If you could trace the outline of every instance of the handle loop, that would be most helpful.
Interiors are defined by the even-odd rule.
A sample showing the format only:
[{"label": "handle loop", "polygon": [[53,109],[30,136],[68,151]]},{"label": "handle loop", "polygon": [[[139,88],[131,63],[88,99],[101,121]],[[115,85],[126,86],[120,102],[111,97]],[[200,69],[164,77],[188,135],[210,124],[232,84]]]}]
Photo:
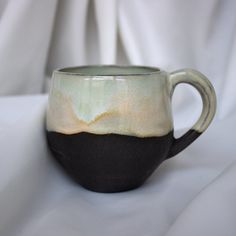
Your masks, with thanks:
[{"label": "handle loop", "polygon": [[205,131],[211,122],[215,114],[216,110],[216,97],[214,89],[212,85],[208,79],[204,75],[197,71],[190,69],[184,69],[175,71],[170,74],[169,78],[171,89],[170,87],[171,98],[175,88],[178,84],[182,83],[186,83],[191,85],[198,90],[201,96],[203,104],[202,112],[199,118],[193,127],[189,131],[179,138],[174,140],[168,156],[168,158],[172,157],[180,152],[188,146]]}]

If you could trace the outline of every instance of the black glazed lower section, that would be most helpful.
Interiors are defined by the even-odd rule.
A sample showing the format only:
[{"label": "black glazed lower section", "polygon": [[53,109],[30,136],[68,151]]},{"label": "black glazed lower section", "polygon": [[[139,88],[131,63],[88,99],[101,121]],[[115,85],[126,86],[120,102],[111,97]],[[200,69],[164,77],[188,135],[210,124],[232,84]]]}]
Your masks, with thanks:
[{"label": "black glazed lower section", "polygon": [[133,189],[141,185],[166,158],[173,141],[173,132],[160,137],[146,137],[142,138],[133,136],[114,134],[108,134],[100,135],[83,132],[81,133],[68,135],[55,132],[47,132],[47,138],[49,146],[55,158],[67,173],[71,177],[82,186],[93,191],[100,192],[119,192]]}]

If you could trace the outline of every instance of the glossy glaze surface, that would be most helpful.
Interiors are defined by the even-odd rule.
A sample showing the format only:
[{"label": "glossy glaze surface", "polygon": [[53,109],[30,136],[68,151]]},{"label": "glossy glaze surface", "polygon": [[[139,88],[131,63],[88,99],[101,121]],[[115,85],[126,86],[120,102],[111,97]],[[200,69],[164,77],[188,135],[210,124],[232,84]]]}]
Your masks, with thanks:
[{"label": "glossy glaze surface", "polygon": [[72,134],[82,132],[86,132],[98,134],[104,134],[111,133],[136,136],[140,137],[161,136],[170,132],[173,128],[171,110],[169,84],[167,74],[162,71],[156,74],[144,75],[138,75],[96,76],[77,76],[69,74],[54,74],[53,84],[53,88],[50,93],[48,110],[47,115],[47,130],[67,134]]}]

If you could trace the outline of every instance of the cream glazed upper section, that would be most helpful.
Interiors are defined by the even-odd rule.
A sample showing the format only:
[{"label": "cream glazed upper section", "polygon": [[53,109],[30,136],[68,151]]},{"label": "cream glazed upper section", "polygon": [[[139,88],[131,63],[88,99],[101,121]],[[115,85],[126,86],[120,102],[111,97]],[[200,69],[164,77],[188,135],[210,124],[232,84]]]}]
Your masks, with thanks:
[{"label": "cream glazed upper section", "polygon": [[142,75],[92,76],[83,76],[69,73],[67,74],[54,73],[47,111],[47,130],[67,134],[72,134],[82,132],[86,132],[98,134],[105,134],[112,133],[142,137],[158,136],[162,136],[172,131],[173,127],[171,112],[170,95],[168,79],[166,72],[160,72],[147,75]]}]

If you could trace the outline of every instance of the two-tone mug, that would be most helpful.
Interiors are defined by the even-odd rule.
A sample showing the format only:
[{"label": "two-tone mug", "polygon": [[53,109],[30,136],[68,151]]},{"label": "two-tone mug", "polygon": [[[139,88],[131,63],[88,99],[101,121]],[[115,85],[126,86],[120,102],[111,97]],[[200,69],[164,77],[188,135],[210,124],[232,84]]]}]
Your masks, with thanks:
[{"label": "two-tone mug", "polygon": [[[216,98],[214,90],[208,79],[200,73],[191,69],[185,69],[169,73],[153,67],[133,66],[86,66],[61,69],[54,71],[47,110],[47,120],[46,124],[48,144],[56,159],[68,174],[81,185],[88,189],[99,192],[118,192],[133,189],[143,184],[146,180],[163,161],[177,154],[188,146],[201,134],[206,130],[214,116],[216,108]],[[176,139],[174,133],[171,106],[171,99],[175,86],[180,83],[186,83],[195,87],[200,93],[203,103],[203,108],[200,117],[194,126],[185,134],[181,137]]]}]

